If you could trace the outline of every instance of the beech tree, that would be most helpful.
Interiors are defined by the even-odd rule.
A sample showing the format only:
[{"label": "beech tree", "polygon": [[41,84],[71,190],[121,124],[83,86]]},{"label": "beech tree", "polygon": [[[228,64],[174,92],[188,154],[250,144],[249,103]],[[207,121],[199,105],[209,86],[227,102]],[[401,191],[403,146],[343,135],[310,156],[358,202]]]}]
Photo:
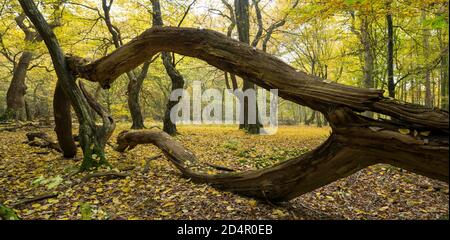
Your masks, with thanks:
[{"label": "beech tree", "polygon": [[[183,77],[180,72],[176,69],[175,58],[168,52],[162,52],[161,57],[167,74],[171,80],[171,87],[172,91],[179,89],[183,89],[185,82]],[[166,107],[163,122],[163,131],[171,135],[175,135],[177,132],[176,123],[172,122],[170,115],[173,108],[179,103],[179,99],[173,102],[169,97]],[[162,16],[161,9],[159,0],[152,0],[152,7],[153,11],[152,13],[153,23],[153,27],[159,27],[164,26]],[[178,25],[180,26],[182,24],[183,18]],[[188,8],[188,10],[192,4]]]},{"label": "beech tree", "polygon": [[[46,44],[56,71],[60,88],[75,110],[80,126],[80,144],[84,154],[82,170],[89,169],[107,163],[104,148],[114,129],[114,121],[86,90],[80,80],[79,87],[76,83],[77,78],[99,83],[104,88],[110,87],[119,76],[139,66],[161,52],[173,52],[178,54],[200,59],[221,70],[248,80],[265,89],[278,89],[280,97],[310,108],[323,114],[332,128],[332,133],[328,140],[316,149],[308,153],[268,168],[250,172],[209,175],[197,170],[199,164],[194,154],[165,133],[157,130],[137,131],[127,131],[120,134],[117,140],[119,151],[129,150],[140,144],[153,144],[162,150],[165,155],[184,175],[196,182],[207,183],[218,188],[245,195],[277,201],[288,200],[350,175],[366,167],[379,163],[389,164],[432,178],[448,182],[449,178],[448,112],[440,110],[402,102],[383,96],[383,90],[358,88],[340,84],[297,70],[276,57],[242,42],[237,41],[215,31],[203,29],[168,27],[153,27],[105,57],[92,62],[64,55],[52,30],[43,17],[32,0],[19,0],[24,11],[36,28]],[[103,125],[98,126],[93,122],[90,108],[102,117]],[[389,117],[378,119],[374,119],[360,114],[364,112],[375,112]],[[71,133],[68,124],[55,123],[67,133]],[[68,109],[57,109],[64,113]]]},{"label": "beech tree", "polygon": [[[7,108],[3,118],[6,119],[11,118],[17,120],[31,120],[31,116],[27,112],[25,98],[27,87],[25,82],[28,70],[30,67],[34,57],[36,57],[33,51],[29,49],[24,49],[20,56],[18,61],[16,62],[15,56],[13,56],[3,47],[2,54],[10,61],[13,63],[13,76],[7,92],[6,100]],[[34,44],[42,41],[42,39],[32,25],[29,25],[25,13],[20,13],[14,19],[17,25],[25,35],[24,40],[27,44]],[[61,11],[60,6],[61,2],[57,2],[52,5],[53,11],[52,16],[53,20],[49,27],[53,28],[58,27],[60,24]]]},{"label": "beech tree", "polygon": [[[147,76],[148,71],[151,63],[151,59],[143,64],[140,70],[138,71],[134,69],[126,73],[129,81],[128,84],[127,95],[128,93],[128,107],[131,115],[132,121],[132,129],[141,129],[145,127],[144,122],[144,117],[143,117],[139,101],[139,97],[143,82]],[[102,4],[103,16],[101,16],[104,20],[109,32],[110,32],[114,46],[117,48],[121,47],[123,44],[121,33],[119,28],[113,24],[111,18],[110,13],[113,1],[102,0]]]}]

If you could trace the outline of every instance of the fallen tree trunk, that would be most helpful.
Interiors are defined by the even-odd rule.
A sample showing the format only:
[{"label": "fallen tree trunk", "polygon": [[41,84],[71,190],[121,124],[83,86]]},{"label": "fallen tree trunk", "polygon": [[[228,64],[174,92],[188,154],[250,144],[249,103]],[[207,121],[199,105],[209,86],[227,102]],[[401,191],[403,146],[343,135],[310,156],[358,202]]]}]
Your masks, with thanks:
[{"label": "fallen tree trunk", "polygon": [[[133,148],[138,144],[153,144],[162,150],[167,157],[182,173],[186,177],[198,183],[207,183],[217,188],[253,197],[268,199],[272,201],[286,201],[321,187],[352,174],[371,165],[379,163],[385,163],[400,167],[422,175],[448,182],[448,148],[439,146],[441,140],[445,142],[445,138],[437,138],[427,144],[411,135],[398,132],[396,126],[386,123],[381,124],[357,115],[345,109],[337,109],[331,115],[334,122],[344,123],[336,128],[328,140],[315,150],[299,157],[286,161],[269,168],[250,172],[210,175],[201,172],[199,164],[195,155],[165,133],[155,130],[123,132],[117,138],[118,146],[117,150],[122,151]],[[363,121],[370,124],[362,125]]]}]

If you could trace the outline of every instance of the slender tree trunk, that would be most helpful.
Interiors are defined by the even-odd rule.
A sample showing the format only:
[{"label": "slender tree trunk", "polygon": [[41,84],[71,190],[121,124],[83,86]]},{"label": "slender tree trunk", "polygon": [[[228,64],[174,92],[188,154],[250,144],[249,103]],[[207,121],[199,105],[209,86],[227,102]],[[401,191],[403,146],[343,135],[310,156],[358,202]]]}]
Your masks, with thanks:
[{"label": "slender tree trunk", "polygon": [[[235,13],[239,39],[242,43],[250,44],[250,33],[249,10],[249,0],[235,0]],[[255,134],[260,134],[260,127],[258,109],[257,105],[253,106],[249,106],[249,102],[248,98],[244,98],[244,102],[240,104],[244,115],[243,119],[244,122],[240,124],[240,129],[245,129],[248,133]],[[242,91],[244,92],[248,90],[256,90],[254,83],[250,82],[249,79],[243,78],[243,86]],[[256,107],[256,116],[254,117],[256,121],[252,123],[249,122],[250,118],[249,113],[249,107]]]},{"label": "slender tree trunk", "polygon": [[[429,40],[430,35],[429,30],[425,27],[423,30],[423,49],[424,65],[426,69],[425,72],[425,106],[430,108],[433,107],[433,99],[431,85],[431,70],[430,70],[428,65],[429,55],[430,50],[429,47],[430,47]],[[426,13],[423,9],[422,14],[422,21],[426,21]]]},{"label": "slender tree trunk", "polygon": [[441,52],[442,53],[441,58],[440,79],[440,89],[441,103],[440,107],[445,110],[449,111],[449,51],[448,44],[444,43],[443,38],[442,40],[444,34],[440,33],[439,41]]},{"label": "slender tree trunk", "polygon": [[[39,11],[38,8],[32,0],[19,0],[21,6],[27,16],[36,28],[46,45],[51,57],[58,79],[59,84],[55,93],[60,93],[65,94],[70,101],[77,115],[79,123],[79,129],[80,145],[83,151],[83,161],[80,167],[81,172],[104,165],[110,166],[106,159],[105,152],[105,146],[115,127],[115,122],[95,100],[92,96],[89,95],[84,87],[80,83],[80,88],[76,84],[76,73],[69,70],[70,66],[75,65],[76,59],[69,59],[65,57],[54,32],[50,26]],[[97,126],[93,120],[90,109],[94,109],[102,118],[103,122],[103,126]],[[58,129],[66,133],[64,137],[68,139],[73,136],[67,134],[71,129],[63,129],[57,126]],[[60,111],[65,114],[70,112],[70,108],[66,107]],[[104,83],[101,85],[105,88],[110,87],[110,83]]]},{"label": "slender tree trunk", "polygon": [[395,92],[394,71],[394,34],[393,23],[393,19],[390,6],[391,2],[388,2],[388,11],[389,11],[386,16],[387,24],[387,28],[388,36],[387,34],[388,42],[387,46],[388,54],[387,61],[388,87],[389,97],[394,98],[395,98]]},{"label": "slender tree trunk", "polygon": [[[365,88],[372,89],[375,87],[374,80],[374,59],[372,46],[370,34],[370,25],[368,17],[363,15],[362,19],[360,31],[361,37],[361,42],[363,46],[364,52],[364,64],[363,73],[364,71],[363,86]],[[372,118],[374,114],[371,112],[365,112],[364,115]]]},{"label": "slender tree trunk", "polygon": [[[171,80],[171,88],[172,92],[179,89],[183,89],[185,82],[183,77],[179,71],[176,68],[173,62],[173,59],[170,53],[162,52],[162,58],[163,64],[167,73]],[[180,99],[173,101],[169,98],[166,107],[163,122],[163,130],[170,135],[174,135],[177,134],[177,130],[176,123],[173,122],[170,117],[172,109],[179,103]],[[159,27],[164,25],[162,17],[162,14],[159,0],[152,0],[153,14],[153,27]]]},{"label": "slender tree trunk", "polygon": [[7,92],[7,113],[12,117],[17,120],[26,120],[25,97],[27,87],[26,86],[25,81],[27,72],[33,56],[33,53],[29,51],[22,52],[22,54],[16,67],[14,71],[12,80]]},{"label": "slender tree trunk", "polygon": [[[165,67],[167,73],[171,79],[172,86],[171,87],[172,92],[179,89],[183,89],[185,84],[183,76],[179,73],[172,63],[173,59],[170,53],[163,53],[162,55],[163,63]],[[173,101],[169,99],[166,107],[163,124],[163,130],[167,133],[174,136],[177,132],[176,123],[173,122],[170,117],[170,114],[173,108],[179,103],[180,99]]]},{"label": "slender tree trunk", "polygon": [[[138,77],[134,70],[133,70],[126,73],[129,81],[128,84],[128,106],[132,120],[132,129],[141,129],[145,128],[144,119],[139,101],[139,97],[143,82],[144,81],[149,68],[149,64],[145,62]],[[110,11],[112,6],[112,0],[108,4],[107,0],[102,0],[102,7],[104,14],[104,19],[108,29],[110,33],[115,47],[118,48],[123,45],[122,38],[119,29],[113,25],[110,15]]]},{"label": "slender tree trunk", "polygon": [[310,118],[306,120],[306,118],[305,119],[306,121],[305,122],[306,125],[312,125],[310,124],[314,123],[315,120],[317,115],[316,113],[317,112],[313,110],[311,114],[311,117]]}]

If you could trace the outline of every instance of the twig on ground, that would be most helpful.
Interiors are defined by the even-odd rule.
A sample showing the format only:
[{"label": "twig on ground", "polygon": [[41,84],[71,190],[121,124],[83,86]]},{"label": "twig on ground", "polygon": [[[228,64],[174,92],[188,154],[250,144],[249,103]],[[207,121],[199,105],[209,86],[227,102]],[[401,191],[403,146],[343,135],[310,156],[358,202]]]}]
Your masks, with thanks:
[{"label": "twig on ground", "polygon": [[54,198],[58,196],[60,194],[53,192],[52,193],[48,193],[40,195],[35,197],[22,200],[12,205],[12,208],[15,208],[19,206],[23,205],[40,201],[51,198]]}]

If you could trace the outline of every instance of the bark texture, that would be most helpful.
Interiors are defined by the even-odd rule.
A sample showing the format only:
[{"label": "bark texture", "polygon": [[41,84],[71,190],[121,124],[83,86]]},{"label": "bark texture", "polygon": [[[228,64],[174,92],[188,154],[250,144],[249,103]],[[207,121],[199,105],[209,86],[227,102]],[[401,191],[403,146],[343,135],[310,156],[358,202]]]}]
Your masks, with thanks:
[{"label": "bark texture", "polygon": [[12,80],[7,92],[7,111],[11,116],[13,118],[17,120],[22,120],[22,121],[26,119],[25,98],[27,87],[25,83],[26,75],[29,66],[32,60],[33,53],[25,50],[22,54],[16,67],[15,67]]}]

